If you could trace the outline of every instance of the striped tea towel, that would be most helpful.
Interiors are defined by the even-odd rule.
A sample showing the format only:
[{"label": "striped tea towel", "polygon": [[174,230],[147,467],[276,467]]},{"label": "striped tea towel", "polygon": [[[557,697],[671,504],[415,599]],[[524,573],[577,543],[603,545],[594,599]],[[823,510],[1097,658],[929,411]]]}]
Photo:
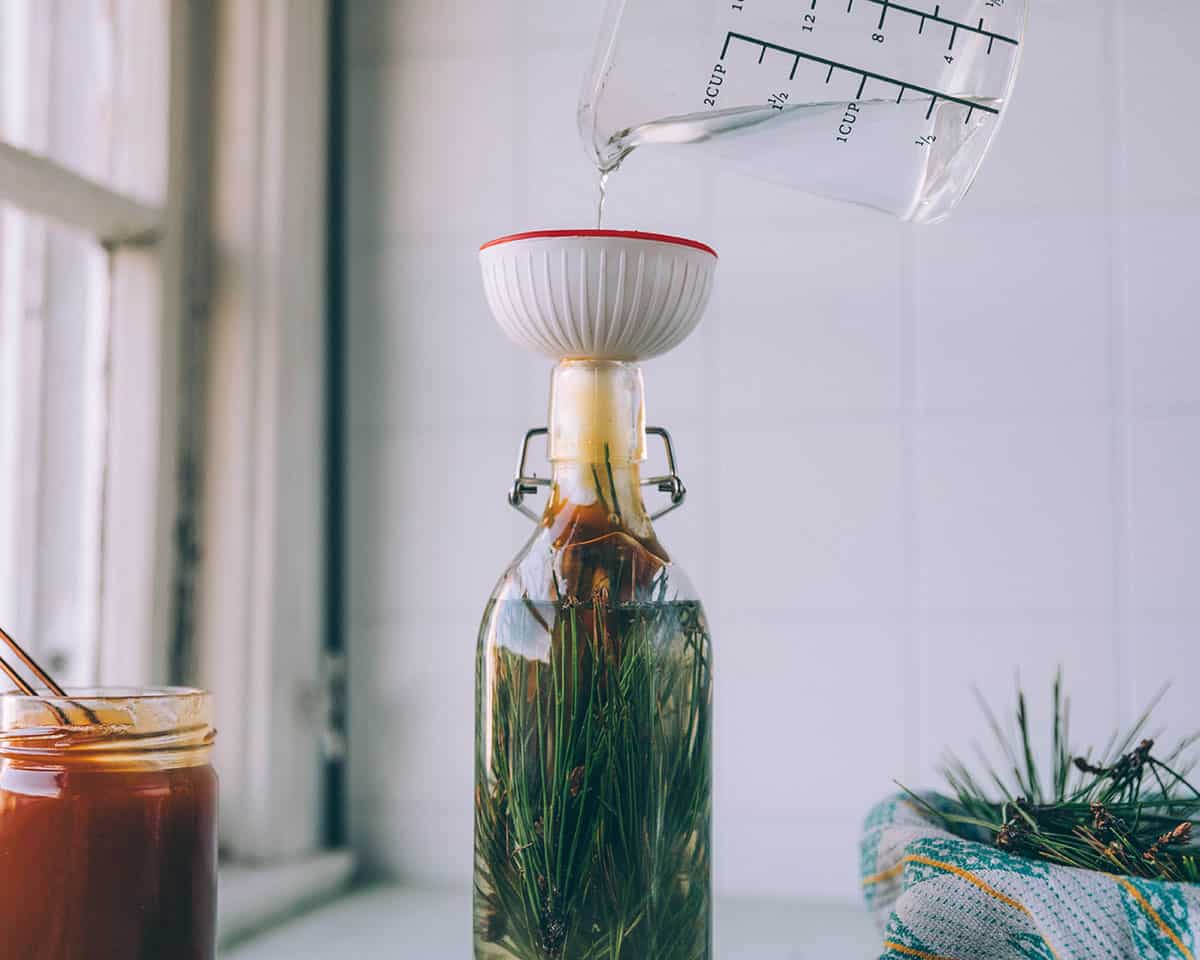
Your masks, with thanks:
[{"label": "striped tea towel", "polygon": [[[1200,922],[1200,885],[1151,881],[1075,869],[1010,855],[993,847],[953,836],[903,794],[877,805],[866,821],[861,851],[861,871],[865,899],[885,937],[881,960],[1132,960],[1195,960]],[[952,806],[951,801],[931,795],[930,804]]]}]

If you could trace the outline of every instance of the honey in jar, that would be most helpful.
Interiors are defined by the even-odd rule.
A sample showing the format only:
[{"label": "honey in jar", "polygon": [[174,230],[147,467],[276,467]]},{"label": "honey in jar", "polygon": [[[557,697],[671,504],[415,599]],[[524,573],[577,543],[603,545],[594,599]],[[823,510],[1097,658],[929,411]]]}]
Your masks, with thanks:
[{"label": "honey in jar", "polygon": [[58,700],[11,694],[0,696],[0,925],[5,960],[212,960],[215,956],[217,778],[209,762],[213,740],[208,694],[194,690],[171,688],[145,691],[83,691]]}]

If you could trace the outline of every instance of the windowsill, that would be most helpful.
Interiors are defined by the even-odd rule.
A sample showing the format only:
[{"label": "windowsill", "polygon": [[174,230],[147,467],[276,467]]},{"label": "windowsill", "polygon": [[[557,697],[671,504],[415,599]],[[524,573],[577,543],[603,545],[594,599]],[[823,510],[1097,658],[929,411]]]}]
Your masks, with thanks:
[{"label": "windowsill", "polygon": [[[328,960],[347,956],[360,960],[393,960],[397,957],[418,957],[424,960],[460,960],[471,955],[469,893],[464,891],[436,891],[388,886],[363,889],[318,908],[221,955],[223,960]],[[759,900],[719,899],[716,920],[716,957],[740,960],[798,960],[802,957],[820,957],[826,960],[857,960],[880,953],[880,939],[863,907],[857,905]]]},{"label": "windowsill", "polygon": [[300,860],[268,866],[222,865],[219,875],[219,942],[226,946],[236,944],[260,932],[276,926],[334,898],[345,890],[351,879],[354,867],[353,855],[348,851],[330,851]]}]

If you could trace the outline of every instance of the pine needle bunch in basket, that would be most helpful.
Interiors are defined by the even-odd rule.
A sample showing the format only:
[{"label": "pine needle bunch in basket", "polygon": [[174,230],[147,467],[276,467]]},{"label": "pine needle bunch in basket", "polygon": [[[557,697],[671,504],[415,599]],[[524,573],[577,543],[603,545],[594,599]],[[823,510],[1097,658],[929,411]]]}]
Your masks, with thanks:
[{"label": "pine needle bunch in basket", "polygon": [[1163,754],[1157,750],[1157,738],[1144,735],[1162,691],[1124,735],[1114,735],[1102,753],[1076,752],[1070,747],[1070,710],[1059,675],[1054,682],[1049,767],[1039,766],[1024,693],[1017,694],[1015,739],[1004,732],[1001,723],[983,698],[978,698],[1004,758],[1005,768],[988,765],[976,772],[952,754],[941,769],[956,803],[937,807],[908,790],[910,797],[954,834],[970,840],[985,840],[1008,852],[1081,869],[1163,881],[1200,882],[1200,792],[1190,779],[1195,761],[1189,756],[1200,735],[1189,736]]}]

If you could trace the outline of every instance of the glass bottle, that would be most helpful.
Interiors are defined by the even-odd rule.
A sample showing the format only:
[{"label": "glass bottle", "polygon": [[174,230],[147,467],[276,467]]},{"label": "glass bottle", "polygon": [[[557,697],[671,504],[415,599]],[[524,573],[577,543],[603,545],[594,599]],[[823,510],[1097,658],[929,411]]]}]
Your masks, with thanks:
[{"label": "glass bottle", "polygon": [[141,691],[82,691],[65,700],[0,694],[0,863],[0,928],[3,932],[3,956],[28,960],[77,960],[83,958],[132,960],[211,960],[215,957],[217,778],[209,762],[213,741],[208,694],[193,689],[167,688]]},{"label": "glass bottle", "polygon": [[[647,458],[642,375],[636,364],[617,361],[562,360],[553,371],[548,448],[553,467],[549,499],[534,535],[501,578],[484,613],[478,641],[476,718],[475,957],[490,960],[699,960],[710,957],[711,651],[706,616],[687,579],[658,540],[643,499],[639,464]],[[674,474],[648,482],[683,496]]]}]

